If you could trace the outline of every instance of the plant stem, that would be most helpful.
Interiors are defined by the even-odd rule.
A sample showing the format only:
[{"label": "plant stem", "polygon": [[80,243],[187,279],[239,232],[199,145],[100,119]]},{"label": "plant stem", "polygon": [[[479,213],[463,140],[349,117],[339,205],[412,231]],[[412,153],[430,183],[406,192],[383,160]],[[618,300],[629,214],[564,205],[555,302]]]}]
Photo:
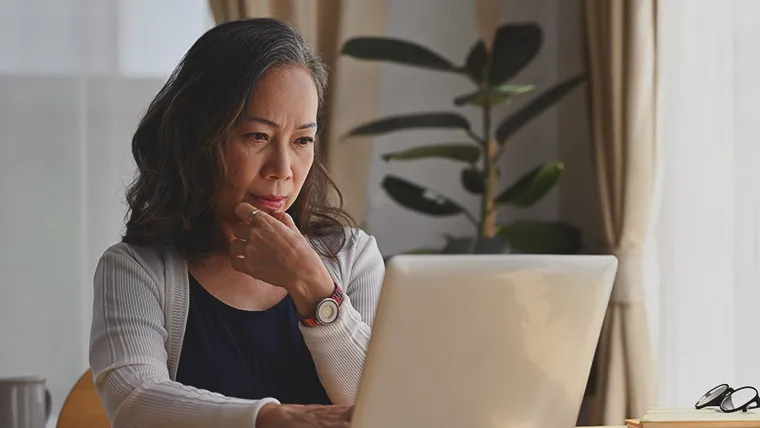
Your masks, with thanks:
[{"label": "plant stem", "polygon": [[462,211],[464,215],[473,225],[473,226],[478,227],[479,225],[479,223],[474,215],[470,212],[465,209],[462,210],[464,211]]},{"label": "plant stem", "polygon": [[482,197],[482,201],[481,220],[479,226],[479,237],[494,238],[496,231],[496,212],[494,202],[498,176],[495,162],[498,148],[495,140],[491,134],[491,119],[492,107],[488,98],[483,105],[483,137],[485,146],[484,149],[484,191]]}]

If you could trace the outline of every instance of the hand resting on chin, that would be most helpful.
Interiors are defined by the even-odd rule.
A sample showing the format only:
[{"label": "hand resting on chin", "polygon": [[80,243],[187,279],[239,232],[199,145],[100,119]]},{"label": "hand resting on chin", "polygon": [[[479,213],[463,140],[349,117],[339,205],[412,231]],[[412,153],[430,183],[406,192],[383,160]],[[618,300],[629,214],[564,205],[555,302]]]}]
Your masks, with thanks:
[{"label": "hand resting on chin", "polygon": [[318,300],[331,295],[335,286],[331,277],[320,257],[297,228],[289,214],[277,212],[270,214],[264,211],[258,211],[249,203],[240,203],[236,208],[236,213],[242,221],[233,228],[234,238],[230,245],[233,267],[237,270],[272,285],[285,288],[292,297],[298,311],[303,317],[312,315]]}]

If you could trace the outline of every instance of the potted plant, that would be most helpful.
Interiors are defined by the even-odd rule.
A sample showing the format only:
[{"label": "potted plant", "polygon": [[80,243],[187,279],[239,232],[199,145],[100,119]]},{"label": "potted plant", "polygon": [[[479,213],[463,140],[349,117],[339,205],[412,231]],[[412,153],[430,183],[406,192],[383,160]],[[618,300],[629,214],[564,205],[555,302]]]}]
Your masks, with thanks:
[{"label": "potted plant", "polygon": [[447,243],[442,249],[422,250],[416,252],[473,253],[501,253],[508,252],[565,254],[577,252],[581,246],[581,234],[576,226],[556,221],[516,220],[501,224],[497,223],[497,211],[504,206],[529,207],[541,200],[560,180],[565,166],[559,161],[550,161],[532,168],[504,190],[499,188],[499,165],[510,138],[525,125],[554,105],[586,79],[583,75],[569,78],[536,95],[520,109],[497,123],[493,115],[493,107],[536,92],[535,85],[510,82],[536,56],[542,45],[542,31],[536,23],[507,23],[497,29],[490,50],[482,39],[474,44],[461,65],[453,63],[432,50],[410,41],[383,37],[358,37],[347,40],[340,53],[360,60],[385,61],[441,72],[454,73],[470,80],[475,85],[471,92],[455,96],[452,103],[458,107],[474,107],[480,110],[482,121],[477,131],[461,113],[434,111],[380,118],[352,129],[345,137],[370,136],[421,128],[447,128],[461,131],[465,141],[456,144],[422,145],[398,152],[386,153],[381,157],[386,161],[410,161],[426,158],[441,158],[461,162],[461,184],[468,191],[480,197],[481,207],[477,216],[452,199],[432,189],[421,186],[396,175],[385,175],[381,186],[395,202],[411,210],[431,216],[465,215],[474,226],[474,235],[463,237],[446,236]]}]

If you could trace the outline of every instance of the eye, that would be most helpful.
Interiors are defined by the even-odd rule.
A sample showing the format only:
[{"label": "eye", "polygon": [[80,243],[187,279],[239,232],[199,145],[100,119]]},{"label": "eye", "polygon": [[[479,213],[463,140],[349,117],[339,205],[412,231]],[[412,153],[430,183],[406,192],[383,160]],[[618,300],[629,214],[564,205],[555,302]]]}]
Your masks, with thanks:
[{"label": "eye", "polygon": [[298,139],[297,138],[296,143],[299,145],[306,146],[311,144],[314,143],[314,138],[310,137],[303,137]]},{"label": "eye", "polygon": [[269,136],[267,134],[258,132],[253,132],[255,133],[249,133],[244,135],[245,139],[252,142],[265,142],[269,140]]}]

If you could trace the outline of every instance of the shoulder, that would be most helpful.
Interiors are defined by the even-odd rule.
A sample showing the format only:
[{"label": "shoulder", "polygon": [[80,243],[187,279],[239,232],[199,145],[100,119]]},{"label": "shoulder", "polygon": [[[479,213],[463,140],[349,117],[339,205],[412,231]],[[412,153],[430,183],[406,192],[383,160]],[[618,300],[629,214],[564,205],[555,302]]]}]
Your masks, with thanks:
[{"label": "shoulder", "polygon": [[338,258],[344,259],[347,261],[352,261],[359,257],[369,255],[366,253],[380,254],[376,239],[375,237],[358,228],[345,228],[344,232],[346,236],[346,241],[344,246],[338,255]]},{"label": "shoulder", "polygon": [[356,228],[344,228],[343,231],[345,239],[343,245],[337,255],[336,259],[323,259],[328,268],[339,282],[348,285],[354,281],[356,277],[365,275],[370,271],[373,275],[382,277],[384,270],[384,260],[377,244],[376,238],[363,230]]},{"label": "shoulder", "polygon": [[[338,235],[342,240],[342,244],[336,258],[339,263],[347,265],[351,265],[359,259],[369,257],[373,258],[378,257],[382,263],[382,258],[375,237],[361,229],[346,227],[342,231],[342,236]],[[331,237],[326,239],[335,239],[335,234]]]},{"label": "shoulder", "polygon": [[167,263],[172,263],[177,256],[170,249],[148,246],[141,246],[120,242],[109,246],[102,254],[98,263],[98,271],[102,274],[112,274],[118,271],[121,272],[128,271],[134,274],[141,275],[147,275],[151,281],[157,284],[162,282],[164,277],[164,273]]}]

